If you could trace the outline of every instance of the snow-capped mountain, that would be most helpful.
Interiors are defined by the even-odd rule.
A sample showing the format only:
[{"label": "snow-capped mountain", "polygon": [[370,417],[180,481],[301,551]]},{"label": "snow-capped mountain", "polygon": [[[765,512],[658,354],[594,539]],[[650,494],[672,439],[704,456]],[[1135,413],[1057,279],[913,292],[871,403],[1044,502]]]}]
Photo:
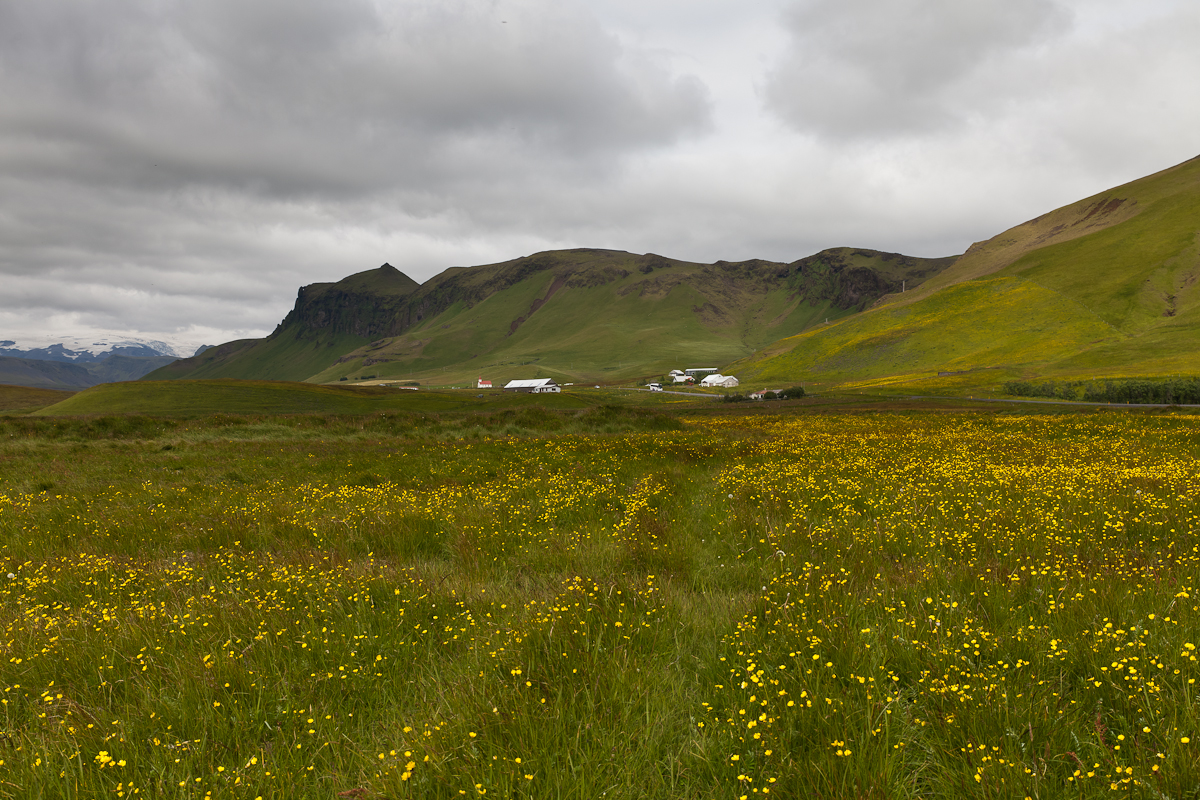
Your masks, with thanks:
[{"label": "snow-capped mountain", "polygon": [[123,336],[102,336],[57,336],[23,337],[19,339],[0,339],[0,355],[27,359],[76,363],[89,363],[101,361],[111,355],[146,357],[165,356],[181,358],[193,355],[196,348],[181,344]]}]

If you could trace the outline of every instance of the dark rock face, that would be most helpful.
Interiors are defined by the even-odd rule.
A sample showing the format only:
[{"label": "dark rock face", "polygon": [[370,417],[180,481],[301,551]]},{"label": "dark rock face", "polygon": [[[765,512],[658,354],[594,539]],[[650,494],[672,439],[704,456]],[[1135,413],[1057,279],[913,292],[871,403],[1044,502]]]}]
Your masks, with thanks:
[{"label": "dark rock face", "polygon": [[872,251],[836,249],[822,252],[789,264],[789,284],[797,294],[808,298],[811,302],[821,299],[829,300],[837,309],[846,310],[856,308],[861,311],[884,295],[901,291],[903,281],[888,277],[877,269],[854,264],[852,257],[875,259],[907,276],[908,288],[913,288],[922,280],[944,269],[953,259],[919,259],[895,253],[879,253]]},{"label": "dark rock face", "polygon": [[272,335],[276,335],[286,328],[300,328],[308,331],[352,335],[364,338],[372,338],[391,335],[395,316],[404,305],[407,298],[418,285],[389,264],[385,264],[376,270],[351,276],[334,284],[314,284],[299,288],[296,304]]},{"label": "dark rock face", "polygon": [[286,327],[297,325],[307,329],[325,331],[337,334],[349,334],[365,338],[371,338],[391,335],[390,330],[396,312],[403,301],[396,298],[348,291],[326,290],[311,298],[309,291],[312,287],[301,287],[296,305],[280,324],[276,332]]}]

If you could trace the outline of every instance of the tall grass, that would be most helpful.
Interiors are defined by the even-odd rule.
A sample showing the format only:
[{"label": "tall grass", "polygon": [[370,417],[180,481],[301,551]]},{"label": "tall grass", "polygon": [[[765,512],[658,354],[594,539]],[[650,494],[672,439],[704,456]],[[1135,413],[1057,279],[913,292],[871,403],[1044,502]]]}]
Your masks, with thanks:
[{"label": "tall grass", "polygon": [[217,414],[189,417],[132,414],[58,417],[0,416],[0,438],[63,440],[148,440],[180,437],[197,440],[219,437],[294,439],[312,437],[378,436],[424,438],[459,438],[470,435],[515,436],[678,430],[680,425],[676,418],[656,410],[633,407],[604,405],[580,411],[558,411],[537,406],[488,412],[465,412],[421,413],[385,412],[369,415],[337,414]]},{"label": "tall grass", "polygon": [[88,428],[89,420],[6,421],[0,451],[0,797],[772,797],[1079,797],[1122,791],[1149,797],[1185,797],[1200,781],[1197,735],[1197,416],[896,414],[660,419],[649,413],[603,410],[586,414],[390,420],[314,417],[178,421],[122,418],[129,429]]}]

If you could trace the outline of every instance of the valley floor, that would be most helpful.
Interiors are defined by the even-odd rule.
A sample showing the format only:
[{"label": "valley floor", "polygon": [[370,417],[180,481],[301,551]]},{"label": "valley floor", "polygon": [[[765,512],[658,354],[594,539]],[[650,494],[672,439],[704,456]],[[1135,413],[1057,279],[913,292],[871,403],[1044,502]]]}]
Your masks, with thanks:
[{"label": "valley floor", "polygon": [[1186,414],[918,411],[897,400],[887,412],[818,413],[809,406],[679,412],[601,409],[578,416],[531,409],[490,417],[327,417],[87,420],[0,418],[0,797],[358,798],[437,797],[653,798],[848,797],[1182,797],[1200,783],[1199,614],[1200,416]]}]

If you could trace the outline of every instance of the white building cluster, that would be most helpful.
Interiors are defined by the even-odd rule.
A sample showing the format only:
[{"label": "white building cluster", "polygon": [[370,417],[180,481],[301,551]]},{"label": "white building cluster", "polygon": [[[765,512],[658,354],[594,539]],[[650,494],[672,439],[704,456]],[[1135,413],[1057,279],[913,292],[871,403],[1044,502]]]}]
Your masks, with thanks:
[{"label": "white building cluster", "polygon": [[699,379],[699,386],[729,388],[738,386],[738,378],[720,374],[716,368],[690,368],[685,370],[674,369],[668,373],[668,377],[674,384],[691,383]]}]

